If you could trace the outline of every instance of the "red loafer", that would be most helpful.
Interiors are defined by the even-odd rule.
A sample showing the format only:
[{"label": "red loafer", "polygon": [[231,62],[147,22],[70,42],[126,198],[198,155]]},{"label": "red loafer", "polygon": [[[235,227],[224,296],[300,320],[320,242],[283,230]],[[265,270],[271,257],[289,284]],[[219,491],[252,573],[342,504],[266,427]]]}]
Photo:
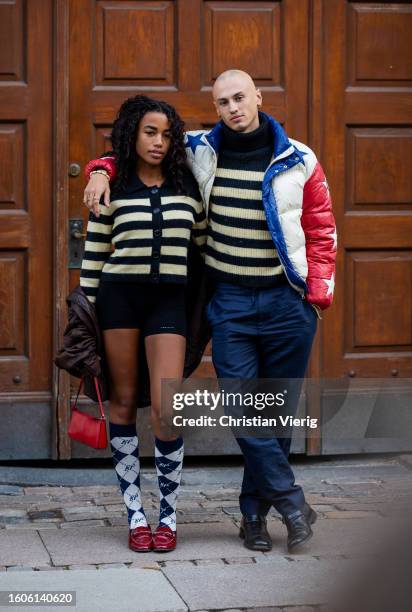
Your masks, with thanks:
[{"label": "red loafer", "polygon": [[176,549],[176,541],[177,537],[176,532],[172,531],[169,527],[165,526],[158,526],[156,530],[153,535],[153,550],[157,552],[167,552]]},{"label": "red loafer", "polygon": [[144,526],[140,527],[137,527],[129,531],[128,544],[130,549],[137,552],[148,552],[153,550],[153,538],[150,526]]}]

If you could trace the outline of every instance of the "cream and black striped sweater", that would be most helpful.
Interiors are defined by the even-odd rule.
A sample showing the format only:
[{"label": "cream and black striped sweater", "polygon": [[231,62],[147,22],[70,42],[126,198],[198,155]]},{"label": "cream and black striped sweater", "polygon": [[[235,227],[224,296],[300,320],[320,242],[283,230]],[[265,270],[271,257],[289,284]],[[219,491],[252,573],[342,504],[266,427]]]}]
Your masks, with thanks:
[{"label": "cream and black striped sweater", "polygon": [[197,183],[189,172],[185,180],[185,195],[177,195],[173,186],[167,178],[160,188],[145,186],[136,175],[131,177],[126,189],[121,192],[113,190],[109,208],[101,206],[99,218],[90,213],[80,279],[80,284],[91,302],[95,301],[100,281],[123,282],[186,283],[188,249],[191,237],[203,251],[206,240],[206,220]]},{"label": "cream and black striped sweater", "polygon": [[264,116],[260,115],[261,123],[258,129],[249,133],[237,133],[223,124],[222,141],[219,149],[218,166],[211,194],[209,214],[209,224],[206,251],[206,264],[208,273],[217,281],[256,287],[271,286],[277,284],[283,272],[267,223],[262,201],[262,183],[265,171],[271,160],[274,146],[269,125]]}]

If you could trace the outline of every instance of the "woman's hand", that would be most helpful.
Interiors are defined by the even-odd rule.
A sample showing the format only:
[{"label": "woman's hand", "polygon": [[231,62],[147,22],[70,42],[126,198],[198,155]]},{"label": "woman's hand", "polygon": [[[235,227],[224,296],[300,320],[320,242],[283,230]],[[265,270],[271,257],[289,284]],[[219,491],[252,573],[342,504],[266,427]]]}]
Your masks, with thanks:
[{"label": "woman's hand", "polygon": [[104,195],[104,205],[109,207],[110,203],[110,186],[108,178],[103,174],[97,173],[93,173],[90,177],[89,181],[84,191],[84,197],[83,202],[89,210],[93,212],[96,217],[100,216],[99,204],[101,196]]}]

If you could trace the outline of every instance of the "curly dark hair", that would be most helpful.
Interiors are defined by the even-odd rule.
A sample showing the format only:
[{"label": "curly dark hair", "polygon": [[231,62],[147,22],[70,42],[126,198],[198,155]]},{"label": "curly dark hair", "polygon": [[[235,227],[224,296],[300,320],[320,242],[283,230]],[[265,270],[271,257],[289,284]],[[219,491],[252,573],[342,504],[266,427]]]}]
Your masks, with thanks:
[{"label": "curly dark hair", "polygon": [[168,119],[170,123],[171,140],[168,152],[162,162],[162,169],[164,176],[170,178],[178,194],[184,192],[184,176],[187,172],[186,161],[186,154],[184,142],[184,123],[174,108],[166,102],[153,99],[143,95],[138,95],[127,99],[121,106],[112,127],[111,139],[113,150],[105,155],[114,153],[117,173],[114,187],[119,190],[124,188],[131,173],[135,173],[137,161],[136,142],[138,128],[141,120],[146,113],[151,112],[163,113]]}]

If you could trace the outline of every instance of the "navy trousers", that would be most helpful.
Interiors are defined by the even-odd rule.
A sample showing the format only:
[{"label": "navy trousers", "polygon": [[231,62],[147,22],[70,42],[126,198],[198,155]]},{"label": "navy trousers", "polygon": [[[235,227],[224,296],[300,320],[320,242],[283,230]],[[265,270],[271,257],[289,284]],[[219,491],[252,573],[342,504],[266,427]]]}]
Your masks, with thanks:
[{"label": "navy trousers", "polygon": [[[317,324],[317,315],[313,307],[288,284],[281,284],[275,287],[261,289],[242,287],[226,283],[218,283],[213,297],[207,307],[207,316],[212,329],[212,359],[218,378],[261,379],[267,378],[302,379],[305,373]],[[297,485],[288,458],[291,440],[291,434],[280,437],[263,438],[253,437],[236,437],[244,457],[245,465],[241,494],[239,500],[242,514],[255,514],[266,515],[272,505],[285,517],[302,507],[305,500],[302,488]],[[288,404],[288,414],[295,414],[300,390],[295,388],[295,401]]]}]

